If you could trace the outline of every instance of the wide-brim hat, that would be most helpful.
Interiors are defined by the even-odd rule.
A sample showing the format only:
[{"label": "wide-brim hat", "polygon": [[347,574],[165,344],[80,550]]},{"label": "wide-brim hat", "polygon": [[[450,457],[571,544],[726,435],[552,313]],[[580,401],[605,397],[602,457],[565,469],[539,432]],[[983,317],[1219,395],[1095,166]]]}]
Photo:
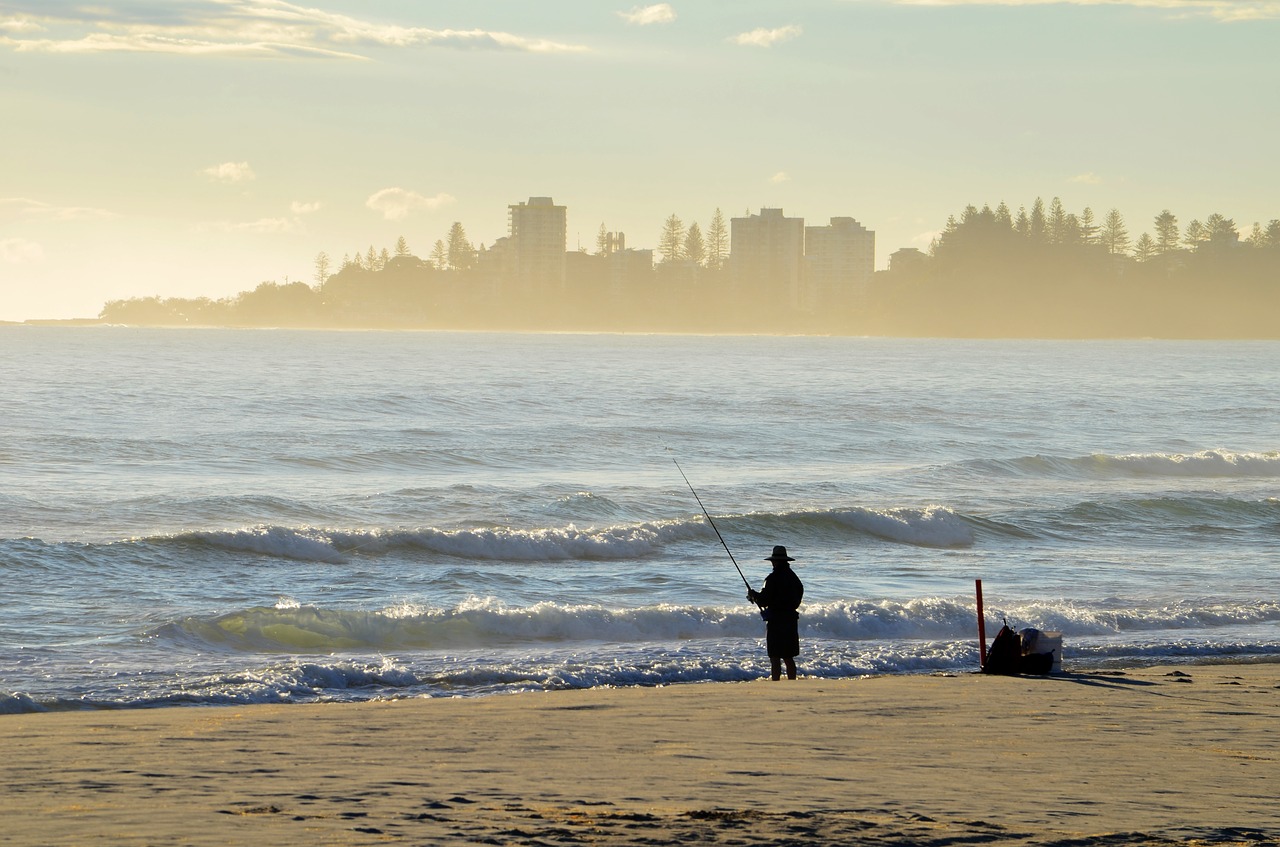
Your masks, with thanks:
[{"label": "wide-brim hat", "polygon": [[787,554],[786,546],[776,545],[773,549],[771,556],[767,557],[766,561],[776,562],[779,561],[791,562],[795,560]]}]

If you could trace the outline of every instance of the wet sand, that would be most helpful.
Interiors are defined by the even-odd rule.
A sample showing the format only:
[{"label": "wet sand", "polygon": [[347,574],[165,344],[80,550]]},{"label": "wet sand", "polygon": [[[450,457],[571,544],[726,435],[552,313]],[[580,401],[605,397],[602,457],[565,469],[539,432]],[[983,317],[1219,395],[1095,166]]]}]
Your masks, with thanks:
[{"label": "wet sand", "polygon": [[186,708],[0,716],[0,844],[541,844],[912,844],[1280,844],[1280,663],[1152,668],[1037,678],[984,677],[977,674],[686,685],[644,689],[570,691],[460,700],[406,700],[378,703]]}]

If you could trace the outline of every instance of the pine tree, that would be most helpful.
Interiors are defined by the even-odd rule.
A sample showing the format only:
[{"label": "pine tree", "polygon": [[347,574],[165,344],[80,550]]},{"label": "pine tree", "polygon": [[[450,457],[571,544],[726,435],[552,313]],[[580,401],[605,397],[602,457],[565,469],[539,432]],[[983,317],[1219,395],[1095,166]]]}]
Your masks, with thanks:
[{"label": "pine tree", "polygon": [[449,267],[455,270],[465,270],[472,267],[474,258],[474,248],[467,238],[464,228],[460,222],[453,222],[447,237],[447,259]]},{"label": "pine tree", "polygon": [[324,285],[330,275],[330,259],[327,253],[320,251],[315,258],[315,277],[317,285]]},{"label": "pine tree", "polygon": [[1003,200],[998,205],[995,211],[996,221],[1005,228],[1012,229],[1013,222],[1010,210]]},{"label": "pine tree", "polygon": [[1054,197],[1051,202],[1047,225],[1049,243],[1056,244],[1067,244],[1067,214],[1059,197]]},{"label": "pine tree", "polygon": [[378,254],[373,246],[370,245],[365,256],[365,267],[369,270],[374,271],[379,270],[379,259]]},{"label": "pine tree", "polygon": [[931,256],[936,256],[939,251],[943,250],[948,246],[954,243],[955,236],[960,227],[954,215],[948,216],[948,218],[942,232],[931,241],[929,252]]},{"label": "pine tree", "polygon": [[1156,241],[1149,234],[1144,232],[1137,241],[1134,247],[1134,256],[1140,262],[1144,262],[1148,261],[1158,254]]},{"label": "pine tree", "polygon": [[1127,253],[1131,242],[1121,214],[1118,210],[1113,208],[1108,213],[1103,225],[1101,233],[1101,242],[1111,255],[1122,255]]},{"label": "pine tree", "polygon": [[1194,251],[1208,241],[1208,232],[1205,226],[1197,219],[1193,219],[1187,226],[1184,241],[1188,248]]},{"label": "pine tree", "polygon": [[443,240],[437,240],[433,246],[430,256],[430,260],[437,270],[444,270],[447,263],[447,249]]},{"label": "pine tree", "polygon": [[1014,223],[1014,230],[1020,235],[1026,238],[1030,237],[1031,226],[1029,217],[1024,206],[1020,206],[1019,213]]},{"label": "pine tree", "polygon": [[1247,240],[1254,248],[1273,248],[1280,247],[1280,220],[1273,220],[1264,228],[1258,221],[1253,224],[1251,233]]},{"label": "pine tree", "polygon": [[596,239],[596,255],[604,255],[609,253],[609,234],[605,223],[601,222]]},{"label": "pine tree", "polygon": [[1239,234],[1234,220],[1225,217],[1218,213],[1213,213],[1206,219],[1205,224],[1209,241],[1216,246],[1229,246],[1236,243],[1239,239]]},{"label": "pine tree", "polygon": [[1273,249],[1280,249],[1280,219],[1273,219],[1268,224],[1265,231],[1266,246]]},{"label": "pine tree", "polygon": [[667,263],[677,261],[683,257],[684,239],[684,227],[679,217],[673,213],[664,223],[658,246],[658,251],[663,257],[662,262]]},{"label": "pine tree", "polygon": [[729,234],[721,211],[718,207],[712,216],[705,242],[706,254],[706,266],[713,270],[719,270],[724,266],[729,254]]},{"label": "pine tree", "polygon": [[1091,245],[1097,243],[1098,238],[1099,228],[1095,221],[1094,214],[1090,207],[1085,207],[1079,218],[1080,234],[1081,243],[1085,245]]},{"label": "pine tree", "polygon": [[1031,212],[1029,233],[1032,240],[1036,242],[1043,242],[1046,237],[1046,221],[1043,202],[1041,198],[1036,198]]},{"label": "pine tree", "polygon": [[1264,230],[1259,222],[1254,222],[1250,234],[1246,240],[1252,247],[1261,247],[1265,246],[1266,240],[1266,236]]},{"label": "pine tree", "polygon": [[703,237],[699,226],[696,222],[692,222],[687,230],[684,242],[684,250],[685,258],[699,266],[704,264],[706,252]]},{"label": "pine tree", "polygon": [[1164,255],[1175,252],[1179,249],[1180,237],[1177,218],[1166,208],[1154,219],[1156,250],[1159,255]]},{"label": "pine tree", "polygon": [[397,241],[395,247],[395,257],[404,257],[410,255],[409,247],[404,236],[400,236]]},{"label": "pine tree", "polygon": [[1064,226],[1063,239],[1061,243],[1071,246],[1079,246],[1082,242],[1083,233],[1080,219],[1073,213],[1068,213],[1065,219]]}]

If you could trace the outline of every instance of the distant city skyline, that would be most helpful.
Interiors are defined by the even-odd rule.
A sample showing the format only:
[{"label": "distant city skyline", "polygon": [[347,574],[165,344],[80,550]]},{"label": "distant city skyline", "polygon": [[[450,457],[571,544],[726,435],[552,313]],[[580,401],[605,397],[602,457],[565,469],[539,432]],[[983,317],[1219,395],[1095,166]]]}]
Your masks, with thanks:
[{"label": "distant city skyline", "polygon": [[601,224],[636,248],[656,245],[668,215],[706,227],[716,207],[729,219],[775,207],[819,224],[849,214],[877,235],[877,268],[899,247],[923,248],[967,204],[1017,207],[1060,196],[1067,209],[1121,210],[1136,237],[1166,207],[1184,222],[1219,212],[1247,229],[1277,216],[1280,176],[1269,155],[1280,145],[1280,117],[1268,98],[1280,85],[1280,0],[820,0],[601,4],[596,0],[440,5],[394,0],[372,6],[348,0],[136,0],[96,7],[48,0],[10,0],[0,7],[0,106],[6,118],[0,160],[0,320],[84,317],[110,299],[146,295],[223,297],[268,280],[312,280],[315,255],[393,246],[401,235],[421,257],[460,220],[474,242],[491,244],[508,233],[503,208],[521,197],[553,196],[568,207],[566,247],[592,250]]},{"label": "distant city skyline", "polygon": [[[803,217],[787,216],[782,208],[765,208],[730,218],[727,227],[720,209],[713,217],[705,240],[698,224],[669,216],[657,246],[628,246],[626,233],[598,229],[594,251],[583,245],[569,246],[567,231],[569,208],[547,195],[508,204],[508,233],[489,244],[472,242],[459,221],[446,239],[438,239],[427,256],[413,250],[402,236],[397,242],[395,255],[422,259],[439,270],[465,270],[495,293],[527,300],[540,298],[561,301],[575,292],[632,296],[646,292],[654,296],[654,266],[682,273],[682,268],[721,272],[720,286],[737,299],[753,299],[769,307],[807,312],[829,308],[847,308],[865,295],[875,273],[876,235],[852,216],[833,216],[827,224],[809,225]],[[316,258],[314,283],[323,285],[333,270],[344,271],[351,265],[374,271],[391,259],[390,250],[372,245],[365,251],[346,252],[339,263],[324,250]],[[587,258],[608,260],[604,266],[582,264]],[[684,280],[689,288],[697,286],[696,275]]]}]

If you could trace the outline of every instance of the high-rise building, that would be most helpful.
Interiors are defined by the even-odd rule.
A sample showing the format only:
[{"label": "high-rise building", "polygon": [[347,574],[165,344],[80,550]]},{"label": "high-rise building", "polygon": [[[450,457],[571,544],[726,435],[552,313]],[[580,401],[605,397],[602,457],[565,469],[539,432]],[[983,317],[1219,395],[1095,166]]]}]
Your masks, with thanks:
[{"label": "high-rise building", "polygon": [[781,208],[762,208],[760,214],[731,218],[730,270],[736,294],[744,306],[751,309],[785,308],[794,310],[808,308],[803,288],[803,269],[805,229],[803,218],[786,218]]},{"label": "high-rise building", "polygon": [[615,302],[631,300],[638,300],[652,292],[654,264],[652,249],[638,249],[628,248],[608,255],[608,276],[609,296]]},{"label": "high-rise building", "polygon": [[531,197],[528,202],[509,206],[510,263],[514,292],[522,296],[537,297],[562,295],[565,285],[565,262],[567,219],[565,206],[556,206],[551,197]]},{"label": "high-rise building", "polygon": [[816,308],[840,307],[852,305],[865,295],[874,275],[875,259],[875,235],[852,217],[832,217],[828,226],[809,226],[805,228],[805,252],[806,282]]}]

